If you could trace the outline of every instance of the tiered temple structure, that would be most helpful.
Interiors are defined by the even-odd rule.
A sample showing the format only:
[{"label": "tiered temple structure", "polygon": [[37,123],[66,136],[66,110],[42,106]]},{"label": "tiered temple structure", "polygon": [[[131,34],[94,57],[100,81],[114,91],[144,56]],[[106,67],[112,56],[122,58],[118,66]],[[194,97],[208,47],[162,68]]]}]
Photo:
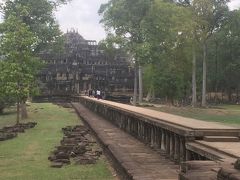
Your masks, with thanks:
[{"label": "tiered temple structure", "polygon": [[101,50],[99,48],[96,41],[86,40],[75,30],[72,30],[64,35],[64,51],[57,54],[50,52],[42,52],[40,55],[44,61],[45,65],[39,75],[40,83],[40,90],[42,95],[47,96],[51,96],[76,95],[90,89],[98,89],[105,92],[107,94],[130,94],[133,90],[133,71],[130,64],[127,60],[128,59],[120,54],[111,59]]}]

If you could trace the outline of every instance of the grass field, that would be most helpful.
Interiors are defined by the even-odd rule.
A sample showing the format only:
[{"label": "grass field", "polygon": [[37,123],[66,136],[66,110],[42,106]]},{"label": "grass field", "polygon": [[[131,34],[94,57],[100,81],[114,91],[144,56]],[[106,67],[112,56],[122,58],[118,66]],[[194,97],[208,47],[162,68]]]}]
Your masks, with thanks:
[{"label": "grass field", "polygon": [[[93,165],[69,165],[59,169],[50,168],[50,163],[48,160],[48,156],[57,144],[58,145],[63,135],[60,128],[70,125],[80,124],[81,123],[79,119],[72,109],[66,109],[50,104],[31,104],[29,108],[29,120],[38,122],[38,124],[35,128],[28,130],[23,134],[19,134],[17,138],[8,141],[0,142],[0,179],[3,180],[74,180],[78,179],[87,180],[103,180],[114,179],[104,159],[99,160],[97,164]],[[0,116],[0,126],[15,123],[15,116],[14,109],[9,109],[6,114]]]},{"label": "grass field", "polygon": [[0,128],[7,125],[14,125],[12,124],[16,123],[16,115],[15,111],[16,113],[16,108],[14,107],[9,107],[11,108],[4,109],[4,114],[0,115]]},{"label": "grass field", "polygon": [[204,108],[181,107],[166,106],[154,107],[150,107],[150,109],[154,109],[155,110],[169,113],[182,116],[187,117],[193,118],[201,120],[219,122],[229,124],[233,124],[240,125],[240,105],[221,105],[213,107],[204,109]]}]

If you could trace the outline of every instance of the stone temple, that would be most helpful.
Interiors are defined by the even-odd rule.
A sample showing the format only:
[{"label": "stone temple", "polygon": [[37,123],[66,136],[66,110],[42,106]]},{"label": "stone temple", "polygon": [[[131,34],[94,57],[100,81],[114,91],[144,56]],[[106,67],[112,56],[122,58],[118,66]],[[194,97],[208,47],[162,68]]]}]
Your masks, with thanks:
[{"label": "stone temple", "polygon": [[130,62],[128,62],[127,57],[120,53],[114,57],[107,56],[99,47],[96,41],[90,40],[85,40],[76,30],[72,30],[64,34],[64,50],[58,53],[47,52],[43,52],[39,55],[43,60],[45,65],[39,75],[41,96],[57,96],[76,95],[84,92],[90,89],[94,90],[98,89],[105,92],[106,94],[111,96],[118,95],[131,95],[133,91],[133,75],[134,77],[133,69]]}]

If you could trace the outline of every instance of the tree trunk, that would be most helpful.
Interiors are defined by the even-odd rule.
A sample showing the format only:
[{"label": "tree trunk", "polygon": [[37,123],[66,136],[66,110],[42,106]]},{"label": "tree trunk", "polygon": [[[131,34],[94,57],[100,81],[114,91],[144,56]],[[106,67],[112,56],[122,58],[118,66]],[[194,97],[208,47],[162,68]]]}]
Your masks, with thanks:
[{"label": "tree trunk", "polygon": [[148,103],[151,99],[151,94],[152,88],[149,88],[148,93],[146,99],[146,100]]},{"label": "tree trunk", "polygon": [[18,100],[17,105],[17,115],[16,124],[19,124],[20,116],[20,104]]},{"label": "tree trunk", "polygon": [[237,87],[236,96],[236,104],[239,104],[239,87]]},{"label": "tree trunk", "polygon": [[139,103],[142,103],[143,99],[143,85],[142,80],[143,82],[142,77],[142,67],[143,66],[139,65]]},{"label": "tree trunk", "polygon": [[214,103],[216,103],[217,105],[218,101],[218,95],[217,97],[218,89],[218,78],[219,80],[218,75],[218,43],[216,39],[215,42],[215,85],[214,89],[215,93],[214,98]]},{"label": "tree trunk", "polygon": [[206,88],[207,72],[207,66],[206,62],[207,48],[206,42],[204,42],[203,45],[203,73],[202,88],[202,107],[206,107]]},{"label": "tree trunk", "polygon": [[136,106],[137,102],[137,67],[135,63],[134,72],[134,90],[133,101],[133,105]]},{"label": "tree trunk", "polygon": [[26,105],[25,101],[24,101],[22,102],[21,103],[21,117],[22,121],[23,119],[27,119],[28,117]]},{"label": "tree trunk", "polygon": [[148,91],[147,98],[146,96],[146,101],[149,102],[151,100],[155,100],[155,96],[154,87],[152,84]]},{"label": "tree trunk", "polygon": [[219,92],[218,91],[218,43],[216,40],[215,45],[216,43],[215,52],[215,93]]},{"label": "tree trunk", "polygon": [[228,91],[228,103],[231,103],[232,101],[232,92],[230,88]]},{"label": "tree trunk", "polygon": [[3,114],[3,111],[5,107],[5,103],[4,105],[3,101],[0,101],[0,114]]},{"label": "tree trunk", "polygon": [[155,90],[153,86],[152,93],[152,99],[154,102],[156,98],[155,94]]},{"label": "tree trunk", "polygon": [[4,107],[0,105],[0,114],[3,114]]},{"label": "tree trunk", "polygon": [[193,47],[193,52],[192,67],[192,107],[196,107],[197,105],[197,101],[196,86],[196,54],[195,47]]}]

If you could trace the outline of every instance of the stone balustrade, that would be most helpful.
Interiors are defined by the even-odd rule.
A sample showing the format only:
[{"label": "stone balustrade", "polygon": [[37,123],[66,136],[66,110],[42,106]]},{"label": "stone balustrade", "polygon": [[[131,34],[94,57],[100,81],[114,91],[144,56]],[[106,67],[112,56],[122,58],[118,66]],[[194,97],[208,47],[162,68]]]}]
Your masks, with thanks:
[{"label": "stone balustrade", "polygon": [[191,119],[186,120],[192,120],[193,125],[190,122],[189,126],[181,124],[181,116],[175,116],[179,119],[179,123],[168,121],[168,118],[162,119],[156,115],[152,116],[144,112],[141,112],[143,108],[139,108],[139,111],[131,110],[133,106],[121,104],[103,100],[98,100],[93,98],[83,97],[76,97],[72,100],[79,102],[92,111],[96,113],[109,121],[115,125],[151,147],[162,152],[166,153],[166,156],[177,163],[190,160],[218,160],[222,157],[206,156],[198,153],[193,149],[188,149],[187,143],[192,142],[196,140],[202,140],[204,136],[218,135],[237,136],[239,135],[239,129],[222,126],[213,123],[209,124],[214,127],[212,128],[210,127],[197,129],[194,125],[195,120]]}]

